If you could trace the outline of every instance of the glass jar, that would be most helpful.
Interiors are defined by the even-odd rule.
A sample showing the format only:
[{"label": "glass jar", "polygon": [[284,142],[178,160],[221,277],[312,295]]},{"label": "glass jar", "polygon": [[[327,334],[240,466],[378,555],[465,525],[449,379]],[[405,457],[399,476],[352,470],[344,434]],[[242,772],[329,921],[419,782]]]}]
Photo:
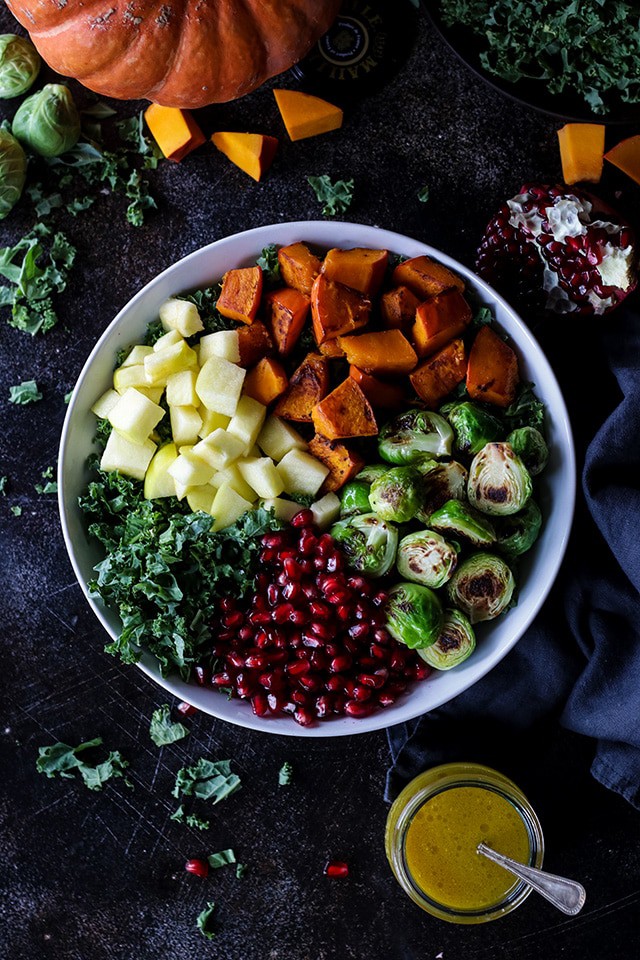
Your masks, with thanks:
[{"label": "glass jar", "polygon": [[[474,905],[470,903],[463,907],[442,902],[416,878],[417,869],[410,869],[407,854],[407,835],[416,815],[420,812],[425,816],[425,804],[439,796],[437,803],[440,807],[455,796],[446,797],[444,792],[459,788],[474,788],[491,792],[491,797],[465,792],[464,797],[489,801],[495,808],[500,806],[523,836],[529,854],[520,858],[522,862],[538,868],[542,866],[544,851],[543,833],[538,818],[524,795],[514,783],[499,772],[484,766],[468,763],[451,763],[432,768],[417,777],[407,785],[392,805],[387,820],[385,840],[386,853],[393,872],[400,885],[416,904],[434,916],[455,923],[472,924],[485,922],[508,914],[523,902],[531,892],[531,887],[506,872],[478,855],[483,861],[480,868],[499,870],[504,876],[504,891],[493,902]],[[473,828],[467,819],[459,824],[461,835]],[[474,842],[473,851],[481,839],[489,841],[489,837],[478,835]],[[456,831],[455,821],[446,820],[455,835]],[[510,855],[510,850],[504,849],[498,851]],[[476,830],[484,829],[486,825],[482,823]],[[410,838],[414,848],[416,838]]]}]

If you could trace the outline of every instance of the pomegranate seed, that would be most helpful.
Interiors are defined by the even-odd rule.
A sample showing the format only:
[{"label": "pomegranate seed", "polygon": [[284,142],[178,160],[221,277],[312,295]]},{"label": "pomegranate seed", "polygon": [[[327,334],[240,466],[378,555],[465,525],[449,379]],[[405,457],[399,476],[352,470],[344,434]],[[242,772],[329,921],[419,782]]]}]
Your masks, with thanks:
[{"label": "pomegranate seed", "polygon": [[366,701],[370,699],[372,695],[372,688],[360,684],[356,684],[353,689],[353,699],[357,701],[362,702]]},{"label": "pomegranate seed", "polygon": [[272,712],[277,713],[283,711],[285,705],[287,701],[284,697],[278,695],[270,692],[267,696],[267,700],[269,708]]},{"label": "pomegranate seed", "polygon": [[331,713],[333,708],[333,700],[331,696],[327,694],[322,694],[316,701],[315,707],[317,718],[323,719]]},{"label": "pomegranate seed", "polygon": [[314,634],[322,640],[329,641],[334,635],[335,631],[327,623],[314,621],[309,625],[313,634]]},{"label": "pomegranate seed", "polygon": [[254,624],[266,624],[271,622],[271,613],[267,611],[255,611],[249,614],[249,620]]},{"label": "pomegranate seed", "polygon": [[308,581],[301,584],[302,591],[307,599],[312,600],[318,598],[318,590],[314,582]]},{"label": "pomegranate seed", "polygon": [[240,611],[235,611],[226,615],[222,619],[222,625],[233,630],[239,629],[244,623],[244,614]]},{"label": "pomegranate seed", "polygon": [[395,695],[384,690],[379,692],[377,696],[377,702],[381,707],[385,707],[393,705],[396,701]]},{"label": "pomegranate seed", "polygon": [[318,578],[318,584],[326,595],[330,595],[344,589],[344,584],[342,580],[336,577],[327,576],[327,577]]},{"label": "pomegranate seed", "polygon": [[336,553],[328,556],[326,562],[326,571],[332,573],[344,569],[344,560],[341,554]]},{"label": "pomegranate seed", "polygon": [[344,878],[348,877],[349,871],[348,863],[336,861],[329,861],[324,868],[324,874],[331,878]]},{"label": "pomegranate seed", "polygon": [[325,687],[327,691],[337,693],[343,691],[343,678],[337,675],[334,675],[327,678],[325,682]]},{"label": "pomegranate seed", "polygon": [[341,604],[336,611],[338,618],[344,622],[348,622],[351,618],[351,611],[349,607],[345,604]]},{"label": "pomegranate seed", "polygon": [[267,665],[267,658],[260,654],[253,654],[246,657],[243,666],[249,669],[263,670]]},{"label": "pomegranate seed", "polygon": [[288,576],[283,572],[276,577],[276,582],[279,586],[284,587],[290,582]]},{"label": "pomegranate seed", "polygon": [[309,672],[310,668],[310,664],[308,660],[304,659],[299,659],[286,665],[285,669],[288,674],[295,677],[299,677]]},{"label": "pomegranate seed", "polygon": [[[316,648],[322,646],[322,641],[319,636],[314,633],[303,632],[302,637],[302,642],[305,647]],[[312,623],[312,627],[314,626]]]},{"label": "pomegranate seed", "polygon": [[285,545],[288,541],[288,536],[282,531],[266,534],[262,539],[262,547],[279,549]]},{"label": "pomegranate seed", "polygon": [[349,716],[360,719],[369,716],[375,708],[375,704],[370,701],[365,703],[354,700],[348,700],[345,705],[345,711]]},{"label": "pomegranate seed", "polygon": [[305,706],[299,706],[293,714],[294,720],[302,726],[309,726],[313,724],[316,718],[314,712],[309,708]]},{"label": "pomegranate seed", "polygon": [[255,681],[248,675],[242,672],[236,676],[235,687],[240,698],[245,699],[249,697],[253,694],[255,687]]},{"label": "pomegranate seed", "polygon": [[285,601],[300,601],[304,595],[302,588],[299,582],[292,582],[285,585],[282,589],[282,596]]},{"label": "pomegranate seed", "polygon": [[268,697],[262,693],[256,693],[251,699],[251,704],[254,715],[262,717],[266,715],[269,711]]},{"label": "pomegranate seed", "polygon": [[299,563],[294,558],[286,558],[283,565],[284,571],[290,580],[295,581],[300,581],[302,578],[302,572]]},{"label": "pomegranate seed", "polygon": [[312,555],[318,543],[318,540],[314,534],[310,531],[305,530],[302,534],[299,541],[298,546],[301,555],[306,557]]},{"label": "pomegranate seed", "polygon": [[301,626],[307,623],[308,618],[307,614],[303,611],[293,609],[289,616],[289,621],[293,624],[297,626]]},{"label": "pomegranate seed", "polygon": [[318,672],[325,671],[328,663],[327,658],[321,650],[312,650],[310,661],[312,669]]},{"label": "pomegranate seed", "polygon": [[259,559],[261,563],[265,564],[272,563],[276,559],[277,555],[277,550],[272,548],[265,548],[260,552]]},{"label": "pomegranate seed", "polygon": [[333,539],[330,534],[324,533],[319,537],[315,552],[320,556],[325,556],[333,552],[335,548]]},{"label": "pomegranate seed", "polygon": [[200,666],[196,666],[194,671],[197,684],[201,686],[206,685],[208,681],[209,676],[208,672],[205,667]]},{"label": "pomegranate seed", "polygon": [[429,677],[431,673],[431,668],[426,664],[420,663],[415,665],[413,669],[413,678],[418,681],[422,681]]},{"label": "pomegranate seed", "polygon": [[322,680],[313,675],[305,674],[298,677],[298,683],[307,691],[313,693],[319,692],[324,686]]},{"label": "pomegranate seed", "polygon": [[229,597],[225,597],[220,599],[219,604],[221,609],[225,612],[229,612],[235,610],[237,605],[237,601],[233,598]]},{"label": "pomegranate seed", "polygon": [[252,627],[247,625],[240,628],[238,632],[238,638],[242,641],[247,641],[252,639],[253,635],[253,631]]},{"label": "pomegranate seed", "polygon": [[311,510],[305,509],[295,514],[291,520],[291,525],[297,528],[312,526],[315,522],[315,517]]},{"label": "pomegranate seed", "polygon": [[196,708],[192,705],[185,701],[179,703],[176,709],[182,716],[186,717],[194,715],[198,712]]},{"label": "pomegranate seed", "polygon": [[189,873],[196,875],[203,878],[207,878],[209,871],[209,865],[207,861],[196,859],[190,859],[185,864],[185,870]]},{"label": "pomegranate seed", "polygon": [[272,583],[268,587],[266,593],[268,602],[270,606],[275,606],[278,602],[280,598],[280,590],[277,585]]},{"label": "pomegranate seed", "polygon": [[333,696],[333,710],[334,714],[339,715],[344,715],[345,711],[346,700],[344,696],[340,693],[335,693]]},{"label": "pomegranate seed", "polygon": [[383,647],[376,643],[372,643],[369,648],[370,652],[370,655],[374,658],[381,660],[386,660],[388,655],[388,651]]},{"label": "pomegranate seed", "polygon": [[349,670],[353,663],[351,656],[347,655],[341,655],[333,658],[330,663],[330,668],[333,673],[341,673]]},{"label": "pomegranate seed", "polygon": [[261,649],[268,647],[271,642],[271,636],[263,629],[261,629],[256,632],[255,637],[255,642],[257,647]]},{"label": "pomegranate seed", "polygon": [[282,625],[288,621],[292,612],[294,612],[294,606],[290,603],[281,603],[273,609],[272,618],[275,623]]},{"label": "pomegranate seed", "polygon": [[223,672],[214,673],[211,679],[214,686],[221,687],[226,687],[231,685],[231,678],[230,674],[226,671],[221,671]]},{"label": "pomegranate seed", "polygon": [[310,612],[313,617],[321,620],[325,620],[330,618],[332,614],[330,607],[325,603],[318,600],[313,600],[309,605]]},{"label": "pomegranate seed", "polygon": [[288,657],[287,651],[284,649],[275,649],[268,652],[267,657],[268,661],[270,665],[277,665],[285,663],[287,661]]},{"label": "pomegranate seed", "polygon": [[314,562],[309,558],[303,558],[299,560],[299,567],[301,572],[303,576],[308,576],[314,573]]}]

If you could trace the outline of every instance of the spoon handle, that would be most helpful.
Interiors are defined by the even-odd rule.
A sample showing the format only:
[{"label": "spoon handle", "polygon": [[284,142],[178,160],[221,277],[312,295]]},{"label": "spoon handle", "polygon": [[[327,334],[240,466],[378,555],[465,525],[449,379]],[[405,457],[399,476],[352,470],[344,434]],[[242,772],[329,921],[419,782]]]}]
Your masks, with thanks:
[{"label": "spoon handle", "polygon": [[529,884],[536,891],[564,913],[573,916],[579,913],[584,905],[586,898],[586,892],[583,886],[578,882],[521,864],[493,850],[483,842],[478,845],[477,852],[483,855],[493,862],[501,866]]}]

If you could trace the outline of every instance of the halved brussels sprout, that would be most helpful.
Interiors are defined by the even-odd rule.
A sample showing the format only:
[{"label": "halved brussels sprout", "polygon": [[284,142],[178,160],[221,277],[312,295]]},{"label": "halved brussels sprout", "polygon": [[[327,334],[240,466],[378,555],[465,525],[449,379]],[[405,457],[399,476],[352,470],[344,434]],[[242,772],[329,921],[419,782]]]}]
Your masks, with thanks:
[{"label": "halved brussels sprout", "polygon": [[399,574],[406,579],[436,589],[444,585],[450,578],[457,564],[457,550],[439,534],[430,530],[424,530],[407,535],[400,541],[397,554],[396,563]]},{"label": "halved brussels sprout", "polygon": [[541,473],[546,466],[549,458],[549,450],[543,435],[535,427],[525,426],[512,431],[508,436],[506,441],[512,448],[516,455],[520,457],[531,476],[535,476]]},{"label": "halved brussels sprout", "polygon": [[412,466],[390,468],[370,486],[369,497],[371,508],[382,519],[401,523],[409,521],[416,515],[422,504],[422,494],[420,474]]},{"label": "halved brussels sprout", "polygon": [[386,611],[386,627],[390,634],[398,641],[413,649],[424,648],[435,643],[441,631],[443,620],[443,613],[440,599],[430,588],[413,583],[398,583],[389,590]]},{"label": "halved brussels sprout", "polygon": [[497,546],[504,552],[510,556],[518,556],[528,551],[538,538],[542,524],[542,515],[539,507],[533,500],[529,500],[525,507],[517,514],[500,519],[496,521],[497,539]]},{"label": "halved brussels sprout", "polygon": [[444,615],[443,627],[437,640],[432,646],[418,650],[418,654],[429,666],[439,670],[448,670],[458,665],[468,658],[476,647],[476,640],[474,630],[466,616],[461,611],[454,609],[446,609]]},{"label": "halved brussels sprout", "polygon": [[339,544],[346,557],[350,567],[370,577],[379,577],[389,572],[395,561],[398,542],[398,534],[395,527],[381,519],[373,513],[357,515],[340,521],[331,528],[330,534]]},{"label": "halved brussels sprout", "polygon": [[0,221],[8,215],[20,198],[23,190],[26,178],[27,161],[25,153],[20,144],[3,125],[0,129]]},{"label": "halved brussels sprout", "polygon": [[371,513],[371,508],[369,497],[370,484],[362,481],[351,481],[342,488],[340,514],[341,518],[351,516],[356,514]]},{"label": "halved brussels sprout", "polygon": [[382,428],[379,436],[378,451],[382,459],[399,465],[412,463],[428,455],[436,457],[449,457],[453,440],[453,430],[447,421],[437,413],[416,409],[412,409],[400,415]]},{"label": "halved brussels sprout", "polygon": [[362,481],[371,484],[389,470],[389,466],[386,462],[385,464],[371,464],[367,465],[356,475],[355,480],[358,481]]},{"label": "halved brussels sprout", "polygon": [[74,147],[80,137],[80,117],[71,93],[66,86],[59,84],[46,84],[43,88],[23,101],[16,113],[12,125],[13,133],[19,141],[36,153],[46,157],[59,156]]},{"label": "halved brussels sprout", "polygon": [[417,519],[427,524],[432,513],[437,510],[450,500],[465,500],[468,477],[468,473],[465,467],[456,461],[449,461],[445,463],[431,460],[422,463],[418,462],[415,466],[424,478],[423,485],[423,501],[422,506],[417,515]]},{"label": "halved brussels sprout", "polygon": [[452,605],[462,610],[466,615],[472,624],[482,621],[493,619],[501,614],[509,606],[515,587],[515,583],[512,572],[504,560],[492,554],[481,552],[471,556],[460,565],[447,585],[447,594]]},{"label": "halved brussels sprout", "polygon": [[41,60],[33,44],[26,38],[13,34],[2,34],[0,38],[0,99],[6,99],[16,97],[25,93],[35,81],[41,66]]},{"label": "halved brussels sprout", "polygon": [[500,516],[511,515],[522,509],[532,494],[532,484],[530,476],[524,464],[508,443],[489,443],[476,455],[470,466],[468,486],[467,490],[469,502],[483,513]]},{"label": "halved brussels sprout", "polygon": [[472,508],[466,503],[459,500],[449,500],[429,517],[429,526],[439,532],[460,537],[476,546],[487,546],[493,544],[496,539],[496,532],[491,522]]},{"label": "halved brussels sprout", "polygon": [[470,402],[461,402],[448,409],[447,418],[453,427],[455,436],[454,444],[456,449],[462,453],[473,456],[477,453],[489,442],[497,441],[505,432],[504,427],[498,419]]}]

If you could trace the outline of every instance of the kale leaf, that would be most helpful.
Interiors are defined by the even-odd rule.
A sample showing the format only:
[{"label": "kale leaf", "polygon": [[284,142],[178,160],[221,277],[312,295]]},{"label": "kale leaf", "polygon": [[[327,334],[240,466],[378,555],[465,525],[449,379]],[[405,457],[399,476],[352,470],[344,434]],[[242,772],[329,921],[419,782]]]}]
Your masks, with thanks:
[{"label": "kale leaf", "polygon": [[164,704],[153,712],[150,724],[150,736],[155,745],[160,747],[177,741],[185,737],[189,734],[189,729],[179,722],[172,722],[170,715],[170,708],[168,704]]},{"label": "kale leaf", "polygon": [[118,751],[110,751],[105,761],[94,764],[88,763],[84,758],[85,753],[101,746],[103,742],[101,736],[92,740],[82,743],[75,747],[59,742],[47,747],[40,747],[36,765],[36,770],[50,778],[57,776],[64,778],[73,778],[78,771],[87,789],[99,791],[107,781],[113,778],[123,778],[128,788],[133,786],[124,773],[129,764]]},{"label": "kale leaf", "polygon": [[312,188],[318,201],[323,204],[322,215],[327,216],[333,216],[344,213],[350,207],[353,197],[354,183],[352,179],[347,181],[339,180],[332,182],[329,176],[325,175],[306,178]]},{"label": "kale leaf", "polygon": [[25,405],[37,402],[42,399],[43,396],[38,387],[36,380],[22,381],[19,385],[9,387],[9,402],[21,405]]}]

